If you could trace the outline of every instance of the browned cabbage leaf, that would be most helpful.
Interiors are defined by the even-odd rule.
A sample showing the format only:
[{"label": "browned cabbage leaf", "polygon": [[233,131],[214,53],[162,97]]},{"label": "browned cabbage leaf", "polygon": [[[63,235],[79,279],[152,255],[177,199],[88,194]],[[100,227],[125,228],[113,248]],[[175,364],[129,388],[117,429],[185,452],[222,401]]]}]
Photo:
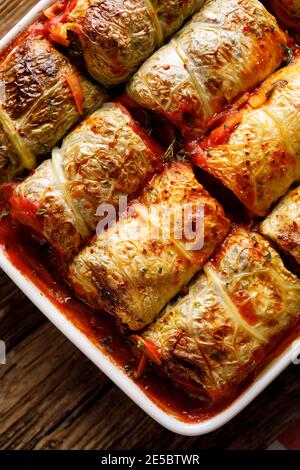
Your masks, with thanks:
[{"label": "browned cabbage leaf", "polygon": [[284,57],[284,48],[286,44],[286,36],[279,28],[275,20],[258,0],[212,0],[207,2],[198,14],[167,44],[146,61],[130,82],[127,89],[130,96],[142,106],[164,114],[187,135],[199,135],[207,129],[209,119],[216,113],[220,112],[224,106],[246,91],[252,88],[271,74],[280,64]]},{"label": "browned cabbage leaf", "polygon": [[51,160],[46,160],[37,168],[33,174],[18,185],[11,200],[12,207],[11,211],[11,215],[26,226],[31,228],[42,235],[63,257],[67,258],[76,253],[83,242],[87,238],[88,233],[82,221],[77,215],[73,207],[64,196],[64,190],[63,186],[58,179]]},{"label": "browned cabbage leaf", "polygon": [[85,120],[65,138],[61,148],[53,149],[52,160],[48,160],[38,167],[34,173],[17,187],[11,200],[13,216],[39,233],[66,258],[71,257],[79,248],[82,242],[94,234],[99,219],[95,216],[99,205],[105,203],[117,206],[120,196],[134,195],[143,181],[151,176],[161,164],[159,150],[148,136],[144,141],[142,132],[124,107],[118,104],[107,103]]},{"label": "browned cabbage leaf", "polygon": [[5,132],[0,121],[0,183],[11,180],[15,175],[19,173],[22,169],[20,158],[14,146],[9,138]]},{"label": "browned cabbage leaf", "polygon": [[204,142],[200,151],[195,153],[194,158],[195,163],[221,180],[224,185],[231,189],[252,214],[263,216],[267,213],[272,204],[286,193],[292,183],[300,177],[300,142],[299,138],[300,128],[300,108],[298,104],[300,99],[300,62],[298,58],[295,63],[270,76],[252,97],[245,108],[233,116],[229,116],[219,128],[213,131],[210,137]]},{"label": "browned cabbage leaf", "polygon": [[300,187],[297,188],[289,192],[279,203],[268,217],[263,222],[260,227],[260,231],[274,241],[286,252],[292,255],[299,264],[300,262]]},{"label": "browned cabbage leaf", "polygon": [[0,65],[0,148],[7,148],[6,158],[0,160],[0,182],[8,180],[18,171],[25,168],[31,169],[35,166],[37,157],[48,153],[51,149],[81,117],[68,82],[69,75],[75,76],[84,99],[83,110],[86,114],[91,112],[101,105],[105,97],[103,91],[86,79],[62,54],[55,50],[47,40],[30,36],[14,48],[3,60]]},{"label": "browned cabbage leaf", "polygon": [[206,395],[212,400],[217,401],[231,394],[262,360],[280,333],[299,319],[300,309],[300,281],[285,268],[278,254],[261,235],[238,227],[231,233],[214,259],[205,265],[204,270],[190,285],[188,294],[169,304],[155,323],[147,329],[138,340],[147,356],[153,358],[168,372],[175,382],[192,391],[198,384],[198,393]]},{"label": "browned cabbage leaf", "polygon": [[[132,206],[133,214],[123,218],[109,229],[101,233],[75,259],[70,268],[70,280],[78,295],[92,305],[99,309],[104,309],[118,317],[133,330],[137,330],[152,322],[169,300],[179,292],[202,267],[204,263],[226,236],[229,228],[229,222],[218,202],[211,197],[196,180],[189,164],[177,162],[166,167],[163,173],[155,177],[145,189],[143,194]],[[169,218],[158,215],[161,208],[169,209],[173,215],[187,204],[193,206],[193,212],[184,220],[194,222],[195,206],[202,204],[204,209],[204,244],[197,247],[189,243],[187,239],[175,236],[175,215]]]},{"label": "browned cabbage leaf", "polygon": [[164,40],[180,28],[184,20],[200,9],[205,0],[78,0],[73,10],[68,16],[67,22],[63,27],[74,32],[79,38],[83,51],[86,66],[90,74],[104,85],[110,86],[126,81],[144,60],[149,57],[156,48],[162,44]]}]

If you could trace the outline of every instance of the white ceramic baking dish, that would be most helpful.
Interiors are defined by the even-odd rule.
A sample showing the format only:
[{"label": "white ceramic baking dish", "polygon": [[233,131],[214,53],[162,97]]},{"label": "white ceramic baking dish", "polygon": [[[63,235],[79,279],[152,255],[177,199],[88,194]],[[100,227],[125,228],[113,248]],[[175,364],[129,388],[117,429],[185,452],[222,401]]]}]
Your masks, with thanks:
[{"label": "white ceramic baking dish", "polygon": [[[297,362],[297,354],[300,350],[300,341],[292,344],[264,370],[256,380],[234,403],[214,417],[198,423],[186,423],[167,413],[161,409],[145,395],[141,389],[117,366],[86,336],[69,320],[58,309],[35,285],[14,267],[2,249],[0,249],[0,266],[12,280],[55,326],[104,373],[130,398],[148,414],[159,423],[175,433],[190,436],[196,436],[212,432],[225,424],[239,413],[251,402],[285,369],[290,365],[292,361]],[[54,0],[41,0],[0,42],[0,52],[36,18],[48,6],[52,4]]]}]

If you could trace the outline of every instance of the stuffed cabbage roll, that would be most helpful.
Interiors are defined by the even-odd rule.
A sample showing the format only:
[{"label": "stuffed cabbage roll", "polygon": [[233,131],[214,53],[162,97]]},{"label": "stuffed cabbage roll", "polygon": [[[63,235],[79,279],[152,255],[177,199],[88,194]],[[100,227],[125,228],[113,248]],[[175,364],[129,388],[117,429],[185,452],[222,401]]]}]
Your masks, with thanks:
[{"label": "stuffed cabbage roll", "polygon": [[52,160],[43,162],[30,177],[17,186],[11,199],[12,213],[14,217],[40,234],[60,253],[66,258],[70,258],[78,250],[82,243],[94,234],[100,218],[96,216],[98,206],[105,203],[118,207],[120,196],[134,195],[145,180],[149,179],[162,164],[163,150],[133,120],[125,108],[117,103],[107,103],[85,120],[65,138],[61,147],[53,150]]},{"label": "stuffed cabbage roll", "polygon": [[[207,258],[212,254],[219,243],[223,241],[229,229],[229,222],[218,202],[211,197],[196,180],[191,165],[181,162],[176,162],[166,167],[164,171],[153,179],[145,189],[142,196],[132,204],[130,213],[108,229],[100,234],[74,260],[70,268],[70,279],[75,292],[88,303],[98,309],[104,309],[117,317],[132,330],[138,330],[155,320],[159,313],[169,300],[177,294],[202,267]],[[183,230],[177,231],[179,224],[195,226],[194,235]],[[197,221],[197,211],[201,207],[203,217]],[[183,209],[188,206],[192,209],[183,214]]]},{"label": "stuffed cabbage roll", "polygon": [[300,0],[272,0],[268,2],[277,18],[283,26],[291,30],[299,32],[300,30]]},{"label": "stuffed cabbage roll", "polygon": [[145,330],[141,336],[133,336],[145,356],[156,363],[179,385],[195,395],[206,397],[213,401],[219,401],[232,394],[259,364],[284,330],[291,328],[300,316],[300,280],[285,268],[278,254],[261,235],[241,228],[233,230],[214,259],[206,264],[203,272],[190,284],[188,293],[168,305],[156,322]]},{"label": "stuffed cabbage roll", "polygon": [[246,107],[239,111],[228,116],[220,127],[216,128],[206,140],[200,144],[192,143],[187,147],[194,153],[193,158],[195,163],[218,179],[235,194],[252,214],[262,216],[266,214],[273,203],[286,193],[292,183],[300,177],[300,109],[298,105],[300,98],[300,62],[298,58],[295,63],[284,68],[267,79],[262,86],[250,99]]},{"label": "stuffed cabbage roll", "polygon": [[279,203],[272,212],[262,223],[260,227],[260,231],[274,241],[287,253],[293,256],[300,265],[300,187],[297,188],[289,192]]},{"label": "stuffed cabbage roll", "polygon": [[10,180],[17,174],[22,171],[22,165],[20,157],[16,149],[6,133],[3,128],[3,127],[0,121],[0,183],[2,183]]},{"label": "stuffed cabbage roll", "polygon": [[58,2],[63,10],[61,13],[57,4],[44,12],[50,19],[50,38],[67,46],[70,44],[70,31],[79,40],[87,69],[94,78],[104,85],[110,86],[125,82],[128,78],[146,58],[170,36],[181,27],[182,23],[202,6],[205,0],[77,0],[64,6],[64,2]]},{"label": "stuffed cabbage roll", "polygon": [[55,50],[48,41],[37,36],[29,35],[26,39],[18,44],[0,63],[0,150],[4,157],[0,159],[0,182],[6,181],[23,168],[32,169],[36,164],[36,157],[49,153],[51,149],[83,115],[91,112],[101,105],[105,97],[104,92],[84,77],[62,54]]},{"label": "stuffed cabbage roll", "polygon": [[152,56],[133,77],[127,88],[128,94],[143,107],[162,113],[178,126],[185,135],[198,135],[207,130],[210,118],[238,96],[257,85],[277,69],[283,60],[286,41],[286,36],[279,28],[275,20],[258,0],[210,0],[171,41]]}]

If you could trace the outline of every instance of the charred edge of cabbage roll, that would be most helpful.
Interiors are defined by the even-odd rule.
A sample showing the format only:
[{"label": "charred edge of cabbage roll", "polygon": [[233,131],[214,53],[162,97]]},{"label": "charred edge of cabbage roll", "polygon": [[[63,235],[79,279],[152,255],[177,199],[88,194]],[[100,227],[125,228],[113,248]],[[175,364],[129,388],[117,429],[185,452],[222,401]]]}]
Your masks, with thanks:
[{"label": "charred edge of cabbage roll", "polygon": [[[295,187],[288,194],[283,197],[264,221],[260,224],[259,231],[275,243],[277,248],[283,250],[284,254],[291,256],[300,266],[300,186]],[[294,269],[300,276],[299,265],[297,270],[296,266]],[[292,264],[290,259],[286,259],[286,263]]]},{"label": "charred edge of cabbage roll", "polygon": [[140,333],[131,337],[135,343],[134,352],[140,360],[136,375],[140,377],[149,361],[160,373],[167,374],[176,384],[191,394],[218,403],[236,395],[248,381],[265,366],[267,358],[300,320],[300,280],[285,267],[278,253],[264,237],[257,233],[238,227],[232,230],[213,259],[204,266],[204,272],[197,276],[189,285],[189,292],[172,301],[153,324]]},{"label": "charred edge of cabbage roll", "polygon": [[251,96],[247,96],[245,106],[240,109],[234,109],[225,116],[222,124],[211,132],[202,142],[193,140],[187,143],[186,148],[192,155],[193,163],[219,180],[236,195],[252,216],[265,216],[273,204],[287,192],[289,188],[300,176],[299,144],[296,137],[300,131],[299,120],[300,112],[294,104],[298,97],[300,66],[300,61],[298,56],[293,63],[285,67],[269,77]]},{"label": "charred edge of cabbage roll", "polygon": [[[159,175],[154,176],[153,180],[149,183],[138,200],[133,202],[131,208],[135,212],[130,216],[119,221],[108,230],[102,233],[75,258],[70,268],[70,281],[76,293],[89,304],[100,310],[105,310],[117,317],[132,330],[139,330],[153,321],[169,300],[179,292],[202,267],[204,263],[228,233],[230,223],[219,203],[208,194],[195,178],[191,165],[180,161],[166,166],[165,170]],[[195,208],[196,204],[204,204],[204,246],[193,249],[184,237],[177,241],[172,234],[175,224],[171,222],[171,231],[165,240],[160,234],[149,231],[149,226],[158,227],[166,234],[168,220],[159,218],[153,208],[167,207],[175,211],[182,208],[187,204],[192,204],[194,212],[189,215],[189,221],[194,222]],[[126,235],[133,231],[139,235],[138,240]]]},{"label": "charred edge of cabbage roll", "polygon": [[[199,13],[167,44],[150,57],[133,77],[127,87],[128,94],[143,106],[166,116],[178,127],[186,137],[200,137],[206,132],[210,118],[246,91],[250,90],[276,70],[284,60],[287,47],[287,36],[279,28],[274,17],[256,0],[250,2],[230,0],[225,4],[216,0],[207,3]],[[243,24],[242,28],[237,27],[239,23]],[[249,52],[251,59],[249,63]]]},{"label": "charred edge of cabbage roll", "polygon": [[133,119],[128,111],[119,103],[107,103],[86,119],[63,140],[62,147],[53,149],[52,159],[44,161],[33,174],[17,186],[10,200],[12,217],[39,234],[65,259],[71,259],[92,236],[100,219],[96,214],[100,204],[112,204],[117,208],[120,196],[127,196],[133,198],[140,189],[142,184],[149,180],[156,172],[162,170],[163,150]]},{"label": "charred edge of cabbage roll", "polygon": [[23,41],[18,41],[8,54],[3,56],[0,65],[0,78],[2,85],[3,98],[0,107],[0,122],[2,126],[1,134],[6,134],[5,139],[8,147],[7,164],[8,169],[6,175],[3,169],[6,165],[2,165],[2,180],[9,179],[23,168],[32,169],[36,164],[37,157],[48,154],[53,146],[79,121],[84,114],[88,114],[100,106],[106,97],[106,93],[86,78],[65,56],[55,49],[43,35],[30,31],[25,36]]},{"label": "charred edge of cabbage roll", "polygon": [[132,0],[125,2],[112,2],[108,1],[94,2],[84,1],[62,2],[51,7],[43,12],[48,19],[46,26],[51,40],[66,47],[72,47],[74,42],[79,43],[86,66],[90,74],[98,81],[106,86],[114,86],[126,81],[145,59],[170,36],[179,29],[185,20],[201,8],[204,0],[188,0],[184,2],[177,0],[160,1],[144,0]]},{"label": "charred edge of cabbage roll", "polygon": [[0,122],[0,185],[9,181],[23,170],[20,157],[16,149],[8,137]]},{"label": "charred edge of cabbage roll", "polygon": [[117,103],[107,103],[87,119],[64,139],[60,154],[60,160],[66,179],[65,189],[74,204],[75,208],[90,231],[94,233],[100,220],[97,211],[101,204],[112,204],[117,209],[121,196],[127,196],[132,199],[158,170],[162,170],[163,149],[144,131],[123,106]]},{"label": "charred edge of cabbage roll", "polygon": [[38,167],[32,175],[17,185],[9,200],[10,206],[10,214],[12,219],[23,225],[41,240],[45,240],[56,252],[62,262],[66,262],[72,258],[78,251],[85,241],[85,237],[81,230],[78,229],[76,215],[65,199],[59,184],[56,182],[51,160],[46,160]]}]

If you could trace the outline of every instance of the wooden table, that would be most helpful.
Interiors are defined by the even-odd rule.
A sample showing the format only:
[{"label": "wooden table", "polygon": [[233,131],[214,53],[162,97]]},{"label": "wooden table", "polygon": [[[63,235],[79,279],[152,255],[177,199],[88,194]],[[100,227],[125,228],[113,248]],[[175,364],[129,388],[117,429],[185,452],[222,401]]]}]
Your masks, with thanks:
[{"label": "wooden table", "polygon": [[[0,337],[7,345],[7,364],[0,367],[0,449],[117,449],[122,450],[135,449],[161,450],[242,449],[263,449],[269,444],[294,420],[300,417],[300,367],[292,366],[284,373],[251,405],[233,421],[215,433],[198,438],[188,438],[175,435],[167,431],[148,417],[117,388],[59,332],[43,316],[1,271],[0,276]],[[32,0],[0,0],[0,37],[14,25],[36,1]]]}]

